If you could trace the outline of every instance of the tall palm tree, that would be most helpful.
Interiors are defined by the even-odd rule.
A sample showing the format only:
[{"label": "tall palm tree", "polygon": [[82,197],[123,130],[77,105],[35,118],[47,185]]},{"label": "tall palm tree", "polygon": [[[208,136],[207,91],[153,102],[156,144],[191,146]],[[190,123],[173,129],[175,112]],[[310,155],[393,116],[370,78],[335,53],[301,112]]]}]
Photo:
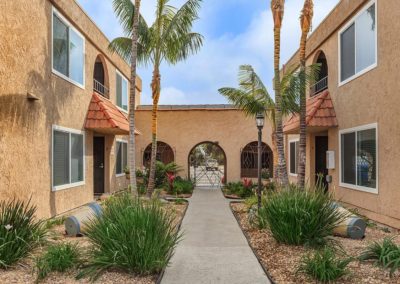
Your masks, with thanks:
[{"label": "tall palm tree", "polygon": [[[152,151],[150,167],[150,173],[147,194],[150,198],[153,194],[155,183],[155,173],[157,146],[157,115],[161,89],[161,81],[160,66],[164,62],[174,65],[180,61],[185,60],[191,55],[197,53],[202,46],[203,38],[200,34],[192,32],[193,23],[198,17],[198,13],[202,0],[189,0],[178,9],[170,5],[168,0],[157,0],[156,15],[154,23],[149,28],[143,19],[139,23],[138,58],[138,62],[146,65],[150,63],[153,65],[153,74],[151,83],[153,104],[152,113]],[[130,57],[132,50],[132,39],[123,37],[114,39],[111,43],[110,48],[119,53],[126,58]],[[125,22],[125,32],[129,35],[133,31],[129,27],[129,20],[130,16],[125,14],[134,9],[131,7],[126,10],[120,18]],[[134,6],[129,0],[119,0],[125,2],[125,6]]]},{"label": "tall palm tree", "polygon": [[276,139],[278,154],[278,177],[280,184],[284,186],[288,184],[288,179],[285,156],[284,153],[283,126],[282,103],[281,89],[280,82],[280,51],[281,31],[282,23],[284,12],[284,8],[285,0],[271,0],[271,8],[273,16],[274,24],[274,80],[275,98],[276,106],[275,104],[276,127]]},{"label": "tall palm tree", "polygon": [[[241,65],[239,68],[238,78],[239,88],[224,87],[219,89],[219,93],[226,97],[230,102],[239,108],[242,109],[247,116],[255,118],[258,113],[265,113],[266,116],[270,121],[272,125],[272,131],[271,135],[272,141],[272,148],[274,153],[273,158],[274,176],[277,176],[278,162],[276,136],[276,105],[274,101],[271,97],[266,87],[251,65]],[[293,68],[284,74],[280,84],[283,96],[282,97],[282,111],[284,115],[299,112],[297,93],[298,93],[298,74]]]},{"label": "tall palm tree", "polygon": [[[135,0],[133,16],[131,12],[131,18],[127,21],[132,23],[132,28],[131,37],[132,41],[131,52],[131,70],[130,87],[129,110],[129,153],[130,183],[130,187],[133,194],[136,195],[138,194],[137,190],[136,173],[136,159],[135,150],[136,146],[135,141],[135,121],[136,99],[136,79],[137,59],[137,55],[138,37],[140,8],[141,0]],[[117,0],[113,0],[113,7],[116,14],[124,13],[125,5],[125,1]]]},{"label": "tall palm tree", "polygon": [[[299,152],[298,175],[298,185],[304,188],[305,182],[306,154],[306,91],[307,85],[304,76],[302,76],[302,87],[300,90],[300,131]],[[305,0],[303,8],[301,12],[300,23],[302,32],[301,36],[300,47],[300,68],[302,73],[304,73],[306,68],[306,50],[307,38],[311,28],[313,16],[313,0]]]}]

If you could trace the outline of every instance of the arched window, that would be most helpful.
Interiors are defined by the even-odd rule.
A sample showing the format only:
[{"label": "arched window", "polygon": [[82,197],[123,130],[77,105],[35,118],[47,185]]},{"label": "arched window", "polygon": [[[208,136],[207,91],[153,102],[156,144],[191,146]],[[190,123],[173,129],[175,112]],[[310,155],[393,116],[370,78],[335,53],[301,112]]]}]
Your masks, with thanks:
[{"label": "arched window", "polygon": [[[241,177],[252,178],[257,178],[258,162],[258,142],[251,142],[244,147],[241,153]],[[273,153],[270,147],[266,144],[262,142],[262,150],[261,161],[262,159],[261,167],[263,170],[268,169],[271,177],[273,176]]]},{"label": "arched window", "polygon": [[[157,149],[156,160],[157,160],[165,164],[168,164],[174,161],[174,152],[172,148],[167,144],[163,142],[159,141],[157,143]],[[143,165],[146,167],[150,167],[151,157],[152,148],[152,144],[150,143],[146,148],[143,155]]]}]

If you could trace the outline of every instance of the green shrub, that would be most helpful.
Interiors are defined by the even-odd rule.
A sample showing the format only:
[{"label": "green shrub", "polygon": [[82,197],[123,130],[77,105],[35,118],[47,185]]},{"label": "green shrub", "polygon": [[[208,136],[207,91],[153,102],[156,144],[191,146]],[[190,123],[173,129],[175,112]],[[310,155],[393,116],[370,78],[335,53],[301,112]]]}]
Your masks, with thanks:
[{"label": "green shrub", "polygon": [[269,194],[262,206],[262,208],[259,213],[259,223],[264,226],[268,226],[270,229],[274,238],[279,242],[292,245],[307,245],[314,246],[325,245],[328,236],[332,235],[333,229],[347,217],[348,214],[340,213],[333,204],[333,198],[328,194],[323,193],[323,191],[313,188],[308,188],[302,189],[295,186],[290,186],[288,188]]},{"label": "green shrub", "polygon": [[173,184],[173,188],[174,194],[193,194],[194,184],[192,181],[180,179],[176,180],[176,178]]},{"label": "green shrub", "polygon": [[369,245],[364,252],[360,255],[359,259],[362,261],[370,260],[374,260],[376,264],[387,269],[390,269],[390,275],[392,276],[394,272],[400,268],[400,246],[396,245],[393,241],[393,237],[391,238],[386,238],[380,242],[374,242]]},{"label": "green shrub", "polygon": [[129,272],[141,274],[150,274],[158,272],[167,266],[170,252],[174,249],[180,239],[180,235],[177,231],[173,224],[174,218],[171,212],[167,212],[157,203],[149,201],[144,203],[128,194],[123,194],[107,201],[105,205],[102,217],[92,220],[88,225],[86,232],[87,237],[92,245],[92,249],[89,253],[88,258],[88,263],[78,276],[78,278],[89,277],[93,280],[97,278],[101,273],[108,269],[118,269]]},{"label": "green shrub", "polygon": [[55,271],[60,272],[64,272],[69,269],[78,267],[81,262],[80,257],[79,247],[75,244],[67,243],[62,243],[49,246],[46,251],[41,257],[36,259],[37,279],[38,281],[43,279],[51,272]]},{"label": "green shrub", "polygon": [[46,236],[47,230],[42,222],[35,219],[34,216],[36,211],[36,207],[30,205],[30,201],[27,202],[15,200],[9,201],[0,201],[0,268],[6,269],[27,255],[44,241]]},{"label": "green shrub", "polygon": [[327,247],[322,250],[307,254],[302,258],[298,271],[305,273],[317,280],[325,283],[333,281],[343,276],[348,273],[347,265],[351,262],[351,258],[342,259],[337,257],[332,249]]},{"label": "green shrub", "polygon": [[[174,162],[172,162],[168,164],[164,164],[160,161],[156,161],[155,180],[155,188],[162,188],[166,186],[167,184],[167,174],[168,172],[172,173],[176,173],[180,171],[181,171],[181,167],[179,166]],[[149,168],[144,172],[144,176],[143,176],[145,184],[146,184],[147,186],[150,172]]]},{"label": "green shrub", "polygon": [[253,191],[254,185],[250,184],[247,186],[245,186],[243,182],[228,182],[224,187],[225,192],[228,194],[232,195],[236,195],[241,198],[245,198],[244,199],[252,196],[253,195],[254,195]]}]

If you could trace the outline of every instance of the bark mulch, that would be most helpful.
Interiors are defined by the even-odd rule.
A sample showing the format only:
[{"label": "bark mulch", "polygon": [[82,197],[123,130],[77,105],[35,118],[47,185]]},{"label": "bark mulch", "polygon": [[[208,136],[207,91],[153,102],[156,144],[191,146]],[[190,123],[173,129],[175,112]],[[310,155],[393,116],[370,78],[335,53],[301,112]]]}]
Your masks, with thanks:
[{"label": "bark mulch", "polygon": [[[240,203],[231,203],[231,207],[243,231],[247,237],[251,246],[257,255],[261,263],[276,283],[315,283],[315,281],[302,273],[296,273],[302,256],[310,251],[303,247],[299,246],[290,246],[277,243],[268,230],[260,230],[252,227],[249,223],[246,204]],[[366,283],[370,284],[381,283],[400,283],[400,273],[398,272],[390,279],[389,271],[376,266],[370,262],[364,262],[354,261],[348,265],[350,273],[334,283]],[[379,241],[386,237],[393,236],[399,236],[399,231],[382,227],[375,225],[367,226],[366,237],[362,240],[354,240],[337,237],[333,238],[340,243],[349,256],[356,257],[365,249],[367,245],[374,241]],[[400,238],[396,238],[395,242],[400,244]]]},{"label": "bark mulch", "polygon": [[[14,267],[7,270],[0,270],[0,283],[28,283],[35,283],[36,277],[34,270],[34,258],[40,255],[45,248],[37,250],[29,257],[23,260]],[[146,276],[140,276],[117,271],[108,271],[101,276],[95,283],[108,284],[118,283],[135,284],[151,284],[156,283],[159,276],[159,274]],[[72,242],[77,243],[83,249],[88,248],[90,245],[86,237],[67,237],[64,233],[64,225],[52,227],[49,236],[49,240],[51,243]],[[77,271],[69,271],[65,273],[60,273],[56,272],[52,273],[40,283],[57,284],[91,283],[87,279],[81,280],[76,280]],[[175,215],[174,225],[179,225],[185,213],[188,203],[180,204],[169,203],[164,205],[165,210],[171,210]]]}]

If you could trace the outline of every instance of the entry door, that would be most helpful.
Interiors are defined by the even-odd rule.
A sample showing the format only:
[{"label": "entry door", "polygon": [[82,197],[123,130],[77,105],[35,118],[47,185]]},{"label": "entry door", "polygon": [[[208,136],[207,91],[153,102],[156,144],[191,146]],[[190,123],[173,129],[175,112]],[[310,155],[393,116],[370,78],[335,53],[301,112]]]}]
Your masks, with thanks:
[{"label": "entry door", "polygon": [[328,137],[326,136],[316,136],[315,139],[315,181],[318,182],[318,178],[322,173],[323,177],[323,181],[322,181],[326,192],[328,189],[328,184],[326,181],[326,176],[328,175],[328,171],[326,167],[326,151],[328,151]]},{"label": "entry door", "polygon": [[104,151],[105,153],[105,138],[103,137],[94,137],[93,150],[93,169],[94,191],[94,195],[100,195],[104,193],[104,180],[105,174],[104,169],[105,161],[104,157],[105,157]]}]

